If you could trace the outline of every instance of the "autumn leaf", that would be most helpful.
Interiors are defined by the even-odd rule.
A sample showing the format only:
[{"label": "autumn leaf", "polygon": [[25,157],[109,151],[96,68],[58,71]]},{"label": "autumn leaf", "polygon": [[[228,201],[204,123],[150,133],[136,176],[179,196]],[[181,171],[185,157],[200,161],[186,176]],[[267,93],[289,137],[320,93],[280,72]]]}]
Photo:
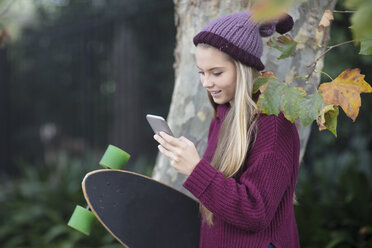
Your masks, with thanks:
[{"label": "autumn leaf", "polygon": [[252,9],[252,19],[258,22],[268,22],[279,19],[285,15],[288,11],[289,7],[294,4],[297,0],[258,0],[260,1],[255,1],[251,9]]},{"label": "autumn leaf", "polygon": [[334,105],[328,104],[329,105],[324,105],[320,111],[319,116],[318,120],[317,118],[317,123],[320,131],[327,129],[330,131],[337,137],[337,119],[339,112],[339,111],[338,107]]},{"label": "autumn leaf", "polygon": [[372,93],[372,88],[364,79],[365,75],[360,74],[360,69],[356,68],[357,69],[348,69],[343,72],[335,79],[331,82],[324,83],[320,85],[319,90],[321,93],[326,104],[336,105],[341,107],[348,117],[350,117],[353,121],[357,118],[361,104],[360,93]]},{"label": "autumn leaf", "polygon": [[[360,105],[360,93],[367,93],[372,92],[372,88],[368,83],[363,80],[365,76],[361,74],[359,69],[347,69],[331,82],[323,83],[313,94],[307,95],[307,93],[302,87],[290,87],[288,83],[280,81],[271,71],[265,72],[259,77],[255,79],[254,86],[254,93],[260,92],[258,100],[256,113],[260,112],[269,115],[278,115],[281,111],[287,120],[293,122],[299,118],[304,127],[309,125],[315,120],[317,123],[320,131],[327,129],[337,137],[337,120],[339,113],[338,105],[342,107],[347,115],[355,120],[359,110]],[[351,114],[345,110],[345,106],[351,109]]]},{"label": "autumn leaf", "polygon": [[267,45],[280,51],[281,53],[280,57],[276,58],[278,59],[282,59],[286,58],[290,56],[294,56],[296,51],[297,42],[293,40],[291,36],[287,34],[288,35],[284,35],[280,36],[276,39],[273,37],[269,38],[271,39],[267,42]]},{"label": "autumn leaf", "polygon": [[273,71],[265,71],[261,73],[261,77],[272,77],[276,78],[276,77]]},{"label": "autumn leaf", "polygon": [[335,19],[334,18],[332,13],[328,8],[324,13],[319,24],[318,29],[319,32],[323,31],[324,29],[330,25],[330,21]]}]

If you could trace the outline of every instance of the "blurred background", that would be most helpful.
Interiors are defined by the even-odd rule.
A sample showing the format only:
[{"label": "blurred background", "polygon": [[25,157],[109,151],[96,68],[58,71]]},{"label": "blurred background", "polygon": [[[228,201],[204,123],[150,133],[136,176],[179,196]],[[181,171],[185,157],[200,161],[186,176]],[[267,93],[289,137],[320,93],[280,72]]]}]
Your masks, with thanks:
[{"label": "blurred background", "polygon": [[[126,169],[151,176],[157,150],[152,131],[144,116],[149,113],[167,116],[174,84],[173,55],[176,38],[176,29],[174,23],[174,5],[172,0],[112,0],[0,0],[0,247],[121,247],[98,223],[89,238],[66,226],[76,204],[85,205],[80,185],[83,177],[89,171],[100,168],[98,162],[109,144],[116,145],[133,155]],[[295,207],[302,247],[372,247],[372,131],[372,116],[368,111],[372,106],[372,96],[362,94],[362,106],[355,124],[341,110],[338,118],[337,139],[328,131],[319,132],[314,122],[307,150],[301,166],[296,192],[298,203]],[[361,73],[366,75],[366,81],[372,84],[372,56],[358,55],[358,47],[349,44],[334,49],[326,55],[324,70],[334,78],[347,68],[361,68]],[[348,14],[335,14],[335,20],[332,25],[330,44],[335,44],[352,39]],[[339,5],[334,9],[344,9],[343,5]],[[328,82],[329,78],[322,78],[322,82]]]}]

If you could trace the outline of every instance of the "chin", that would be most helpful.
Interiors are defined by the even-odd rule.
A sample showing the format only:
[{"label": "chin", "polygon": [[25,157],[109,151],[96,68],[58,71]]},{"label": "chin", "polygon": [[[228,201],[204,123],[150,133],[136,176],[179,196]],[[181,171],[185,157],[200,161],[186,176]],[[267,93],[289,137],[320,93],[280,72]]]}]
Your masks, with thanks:
[{"label": "chin", "polygon": [[214,98],[214,102],[217,104],[221,105],[226,103],[229,101],[219,100],[221,99],[215,100]]}]

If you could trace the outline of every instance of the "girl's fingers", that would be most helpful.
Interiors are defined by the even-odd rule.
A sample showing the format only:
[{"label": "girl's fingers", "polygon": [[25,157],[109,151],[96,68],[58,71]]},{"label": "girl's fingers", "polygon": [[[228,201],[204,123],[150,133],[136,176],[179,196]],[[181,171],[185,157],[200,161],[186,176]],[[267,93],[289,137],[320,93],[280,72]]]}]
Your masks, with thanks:
[{"label": "girl's fingers", "polygon": [[165,141],[174,146],[180,146],[180,141],[176,138],[171,136],[164,132],[160,132],[159,134]]},{"label": "girl's fingers", "polygon": [[177,160],[177,159],[173,153],[169,151],[161,145],[158,146],[159,151],[167,157],[172,160]]},{"label": "girl's fingers", "polygon": [[173,149],[173,148],[168,142],[167,143],[165,139],[159,135],[154,135],[154,139],[162,146],[167,150],[172,151]]}]

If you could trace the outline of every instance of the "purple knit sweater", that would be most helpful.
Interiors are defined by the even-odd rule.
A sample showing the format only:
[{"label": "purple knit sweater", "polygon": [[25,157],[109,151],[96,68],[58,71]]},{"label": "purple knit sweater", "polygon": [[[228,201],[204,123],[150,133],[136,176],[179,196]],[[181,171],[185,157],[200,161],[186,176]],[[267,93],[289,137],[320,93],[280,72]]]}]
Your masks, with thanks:
[{"label": "purple knit sweater", "polygon": [[300,247],[296,222],[294,213],[293,198],[298,173],[300,144],[297,130],[294,124],[285,119],[283,114],[269,116],[261,114],[258,121],[258,131],[256,141],[249,153],[245,162],[243,170],[233,178],[226,178],[210,164],[217,145],[218,136],[223,120],[230,108],[226,104],[217,106],[217,118],[213,118],[210,125],[207,148],[203,157],[186,180],[183,185],[188,190],[205,206],[214,214],[214,226],[210,227],[202,220],[201,227],[200,248],[233,248],[237,247],[266,248],[270,242],[277,248],[291,248]]}]

